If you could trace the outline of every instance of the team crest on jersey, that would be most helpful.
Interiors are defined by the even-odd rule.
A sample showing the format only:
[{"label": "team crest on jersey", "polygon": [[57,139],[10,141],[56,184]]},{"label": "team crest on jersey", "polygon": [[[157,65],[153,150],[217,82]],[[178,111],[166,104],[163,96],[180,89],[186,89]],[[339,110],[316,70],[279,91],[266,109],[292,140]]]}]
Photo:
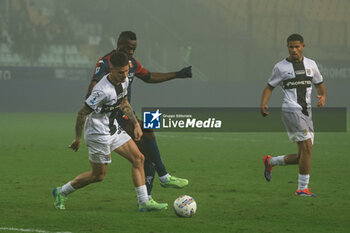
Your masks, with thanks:
[{"label": "team crest on jersey", "polygon": [[95,74],[96,74],[100,71],[100,67],[96,67]]},{"label": "team crest on jersey", "polygon": [[308,76],[311,76],[312,72],[311,74],[311,69],[306,69],[306,72]]},{"label": "team crest on jersey", "polygon": [[129,60],[129,68],[132,68],[133,66],[131,60]]}]

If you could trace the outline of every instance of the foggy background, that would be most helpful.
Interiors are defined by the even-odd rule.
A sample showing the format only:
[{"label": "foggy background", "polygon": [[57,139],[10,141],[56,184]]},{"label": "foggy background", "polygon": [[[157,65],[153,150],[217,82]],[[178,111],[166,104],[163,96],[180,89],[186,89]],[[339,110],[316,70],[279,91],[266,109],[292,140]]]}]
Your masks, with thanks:
[{"label": "foggy background", "polygon": [[[115,48],[115,39],[123,30],[133,30],[137,35],[138,46],[134,56],[148,71],[163,72],[177,71],[187,65],[193,65],[193,79],[178,79],[159,84],[147,84],[136,78],[133,84],[132,106],[138,112],[144,107],[259,107],[262,90],[266,84],[275,63],[287,57],[286,38],[293,33],[300,33],[304,38],[306,46],[303,55],[317,61],[328,90],[327,107],[349,107],[350,61],[350,0],[296,0],[292,1],[266,0],[125,0],[0,0],[0,112],[77,112],[82,105],[97,60]],[[281,91],[277,87],[268,106],[280,107],[282,99]],[[313,107],[316,102],[316,92],[314,88],[313,93]]]}]

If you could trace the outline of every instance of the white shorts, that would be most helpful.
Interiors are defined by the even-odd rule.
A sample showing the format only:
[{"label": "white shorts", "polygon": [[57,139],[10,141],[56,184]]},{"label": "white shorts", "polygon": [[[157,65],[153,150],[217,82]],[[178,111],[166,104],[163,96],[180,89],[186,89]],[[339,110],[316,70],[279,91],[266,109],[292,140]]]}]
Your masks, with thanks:
[{"label": "white shorts", "polygon": [[311,110],[308,111],[309,115],[309,116],[304,115],[301,111],[291,111],[293,112],[282,111],[282,120],[284,124],[288,134],[290,141],[295,142],[306,141],[307,139],[311,139],[313,145],[314,137],[314,131],[312,119],[312,115]]},{"label": "white shorts", "polygon": [[118,132],[111,136],[106,137],[104,136],[100,137],[96,135],[85,135],[85,140],[88,147],[89,153],[89,160],[94,163],[101,164],[107,164],[112,162],[110,154],[113,151],[127,142],[132,138],[123,130],[118,134]]}]

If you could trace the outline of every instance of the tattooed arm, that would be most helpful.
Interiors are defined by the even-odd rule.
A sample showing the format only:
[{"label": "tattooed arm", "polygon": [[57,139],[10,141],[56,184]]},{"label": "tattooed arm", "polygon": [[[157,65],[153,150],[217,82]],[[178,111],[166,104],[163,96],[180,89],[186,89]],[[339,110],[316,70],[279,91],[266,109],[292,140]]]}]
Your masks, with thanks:
[{"label": "tattooed arm", "polygon": [[72,143],[69,147],[70,148],[75,151],[79,151],[78,150],[81,144],[82,133],[84,125],[87,115],[89,115],[93,110],[90,108],[85,104],[83,106],[78,113],[76,120],[75,130],[76,136],[75,140]]},{"label": "tattooed arm", "polygon": [[135,141],[139,141],[141,138],[143,133],[140,125],[134,113],[130,104],[127,99],[127,96],[125,96],[120,105],[120,108],[133,124],[134,126],[134,131]]}]

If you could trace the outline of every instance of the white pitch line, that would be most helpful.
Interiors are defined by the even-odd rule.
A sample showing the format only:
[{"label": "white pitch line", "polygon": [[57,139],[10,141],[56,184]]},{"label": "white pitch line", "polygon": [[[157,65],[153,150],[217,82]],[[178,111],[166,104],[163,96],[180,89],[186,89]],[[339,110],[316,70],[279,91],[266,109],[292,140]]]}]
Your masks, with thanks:
[{"label": "white pitch line", "polygon": [[73,233],[71,232],[52,232],[43,230],[35,229],[25,229],[21,228],[5,227],[0,227],[0,231],[12,231],[23,232],[27,232],[44,233]]}]

